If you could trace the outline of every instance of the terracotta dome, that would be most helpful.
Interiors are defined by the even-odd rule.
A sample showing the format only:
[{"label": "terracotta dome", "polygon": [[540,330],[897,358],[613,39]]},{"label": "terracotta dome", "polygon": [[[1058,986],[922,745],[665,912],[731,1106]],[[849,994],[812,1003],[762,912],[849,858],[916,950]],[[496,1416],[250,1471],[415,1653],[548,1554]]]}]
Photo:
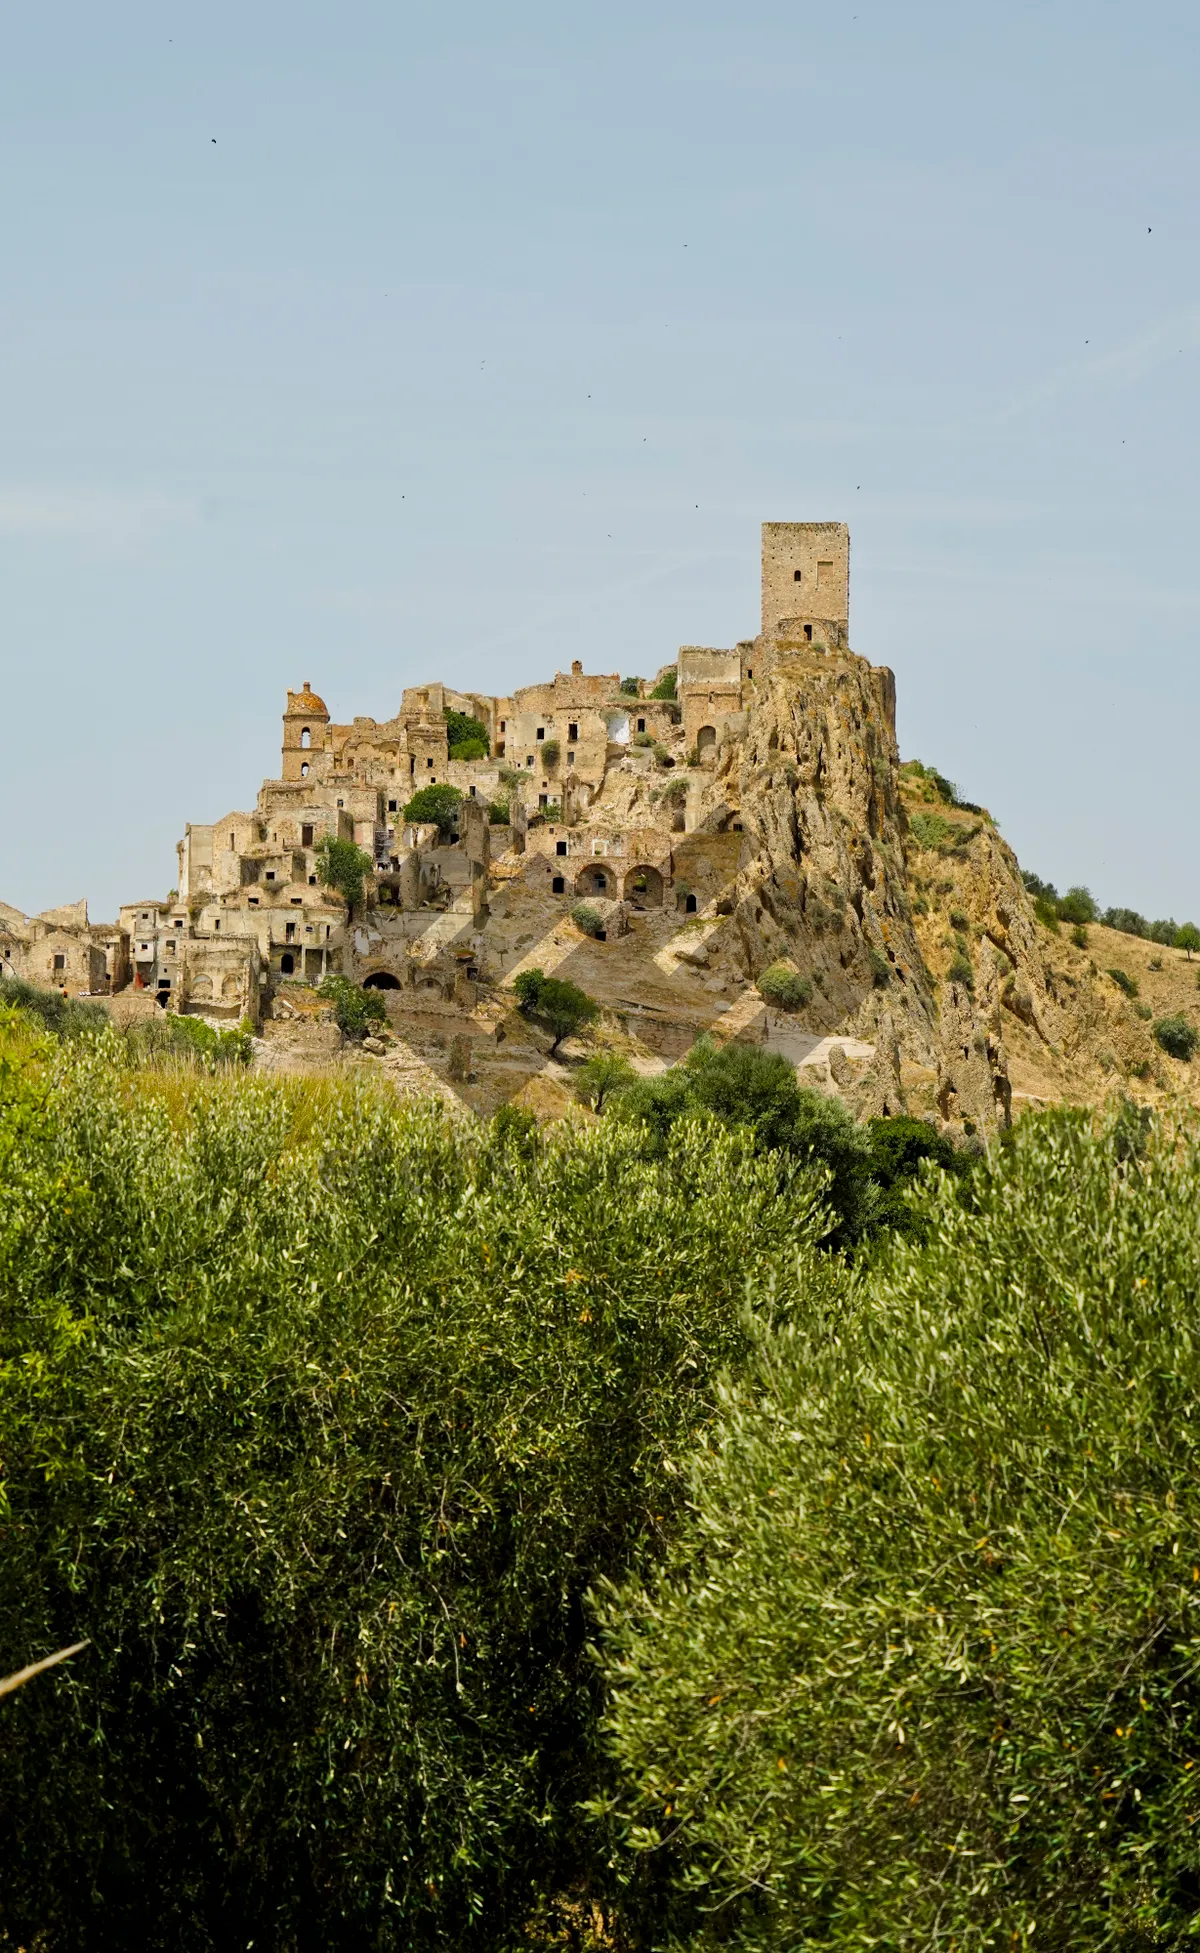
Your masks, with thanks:
[{"label": "terracotta dome", "polygon": [[328,710],[323,700],[311,690],[309,681],[305,678],[302,689],[299,693],[289,693],[288,713],[313,716],[322,715],[328,719]]}]

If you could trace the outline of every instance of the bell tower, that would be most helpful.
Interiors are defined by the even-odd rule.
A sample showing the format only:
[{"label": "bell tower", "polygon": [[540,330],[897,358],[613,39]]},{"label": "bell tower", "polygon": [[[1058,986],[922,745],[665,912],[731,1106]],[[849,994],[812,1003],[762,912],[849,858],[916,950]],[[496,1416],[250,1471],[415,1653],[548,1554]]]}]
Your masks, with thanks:
[{"label": "bell tower", "polygon": [[284,781],[297,781],[309,776],[313,754],[324,750],[329,714],[323,700],[312,691],[307,678],[300,692],[288,691],[286,708],[283,718],[282,768],[281,776]]},{"label": "bell tower", "polygon": [[762,524],[762,635],[767,638],[791,636],[842,648],[848,643],[850,537],[847,524],[832,522]]}]

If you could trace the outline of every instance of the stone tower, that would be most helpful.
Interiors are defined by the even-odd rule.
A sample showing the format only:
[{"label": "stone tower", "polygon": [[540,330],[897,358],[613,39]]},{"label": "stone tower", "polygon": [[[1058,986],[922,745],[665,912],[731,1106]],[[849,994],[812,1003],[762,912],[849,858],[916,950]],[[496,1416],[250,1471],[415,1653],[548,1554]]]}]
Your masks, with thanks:
[{"label": "stone tower", "polygon": [[801,637],[841,648],[848,644],[849,572],[849,528],[840,522],[762,524],[762,635],[768,639],[780,636]]},{"label": "stone tower", "polygon": [[325,742],[325,730],[329,723],[329,713],[322,699],[313,693],[307,678],[300,692],[287,691],[287,708],[283,717],[282,780],[296,781],[308,776],[313,752],[323,749]]}]

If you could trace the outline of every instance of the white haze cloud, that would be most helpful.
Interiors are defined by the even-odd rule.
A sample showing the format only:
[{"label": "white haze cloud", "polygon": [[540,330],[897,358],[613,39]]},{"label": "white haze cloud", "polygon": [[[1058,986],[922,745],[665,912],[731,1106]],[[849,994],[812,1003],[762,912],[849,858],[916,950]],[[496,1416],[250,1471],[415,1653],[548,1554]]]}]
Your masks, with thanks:
[{"label": "white haze cloud", "polygon": [[133,493],[103,489],[36,486],[0,483],[0,538],[41,543],[66,542],[103,555],[126,555],[137,552],[162,530],[195,520],[199,512],[197,505],[184,499],[153,493]]}]

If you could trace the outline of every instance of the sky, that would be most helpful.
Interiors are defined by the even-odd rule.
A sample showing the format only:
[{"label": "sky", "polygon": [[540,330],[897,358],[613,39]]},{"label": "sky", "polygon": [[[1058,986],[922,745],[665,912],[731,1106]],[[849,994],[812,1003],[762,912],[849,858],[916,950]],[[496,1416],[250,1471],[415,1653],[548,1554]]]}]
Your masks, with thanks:
[{"label": "sky", "polygon": [[851,643],[897,673],[901,753],[937,766],[994,814],[1026,868],[1151,915],[1200,916],[1192,806],[1198,705],[1200,446],[1200,15],[1192,4],[857,0],[423,5],[394,0],[43,1],[0,11],[0,898],[30,913],[86,894],[93,920],[173,886],[183,826],[252,805],[261,778],[277,773],[283,693],[308,678],[337,718],[392,716],[404,686],[428,679],[499,693],[570,667],[650,674],[686,642],[729,645],[758,629],[760,522],[844,519],[852,526]]}]

